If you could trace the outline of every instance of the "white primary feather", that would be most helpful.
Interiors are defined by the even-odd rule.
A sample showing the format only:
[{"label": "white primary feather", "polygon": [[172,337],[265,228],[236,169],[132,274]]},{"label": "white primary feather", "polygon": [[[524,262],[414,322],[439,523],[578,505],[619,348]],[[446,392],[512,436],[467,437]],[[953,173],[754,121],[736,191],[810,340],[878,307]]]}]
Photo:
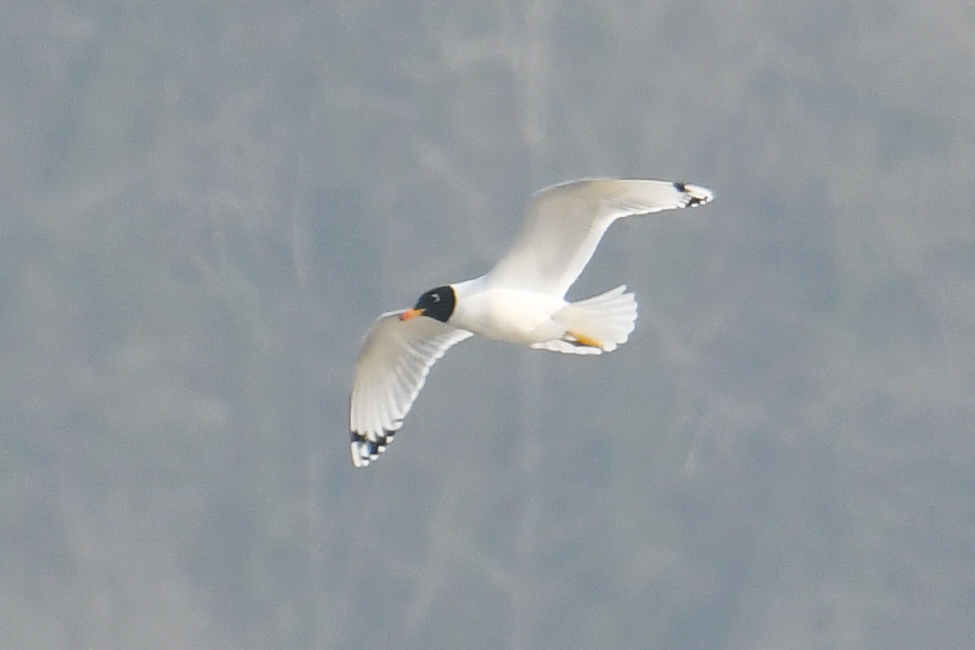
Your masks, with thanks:
[{"label": "white primary feather", "polygon": [[350,409],[351,451],[354,465],[358,467],[366,466],[384,450],[398,429],[423,385],[430,368],[450,347],[471,336],[470,332],[455,328],[430,318],[417,318],[400,322],[401,311],[384,313],[373,324],[363,341],[357,362]]},{"label": "white primary feather", "polygon": [[652,180],[584,179],[556,185],[541,190],[534,195],[521,231],[508,252],[488,274],[490,285],[500,287],[514,287],[524,290],[563,296],[584,269],[605,232],[612,222],[621,217],[701,205],[711,200],[713,194],[705,188],[689,184]]}]

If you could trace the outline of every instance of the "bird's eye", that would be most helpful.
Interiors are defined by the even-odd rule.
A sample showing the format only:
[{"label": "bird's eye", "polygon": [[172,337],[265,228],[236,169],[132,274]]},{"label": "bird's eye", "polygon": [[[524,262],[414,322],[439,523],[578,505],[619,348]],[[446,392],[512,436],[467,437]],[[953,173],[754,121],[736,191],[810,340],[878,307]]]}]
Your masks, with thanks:
[{"label": "bird's eye", "polygon": [[439,302],[440,300],[440,295],[438,294],[433,294],[432,296],[432,300],[435,302]]}]

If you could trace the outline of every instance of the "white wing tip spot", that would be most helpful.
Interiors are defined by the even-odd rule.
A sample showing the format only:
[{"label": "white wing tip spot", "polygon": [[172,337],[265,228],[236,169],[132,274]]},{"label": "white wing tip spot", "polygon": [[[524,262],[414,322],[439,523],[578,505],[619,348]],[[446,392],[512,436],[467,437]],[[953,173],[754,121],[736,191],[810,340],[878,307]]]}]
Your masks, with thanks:
[{"label": "white wing tip spot", "polygon": [[358,468],[362,467],[366,467],[369,465],[370,461],[368,457],[364,457],[362,453],[364,445],[359,440],[353,439],[350,445],[351,456],[353,465]]}]

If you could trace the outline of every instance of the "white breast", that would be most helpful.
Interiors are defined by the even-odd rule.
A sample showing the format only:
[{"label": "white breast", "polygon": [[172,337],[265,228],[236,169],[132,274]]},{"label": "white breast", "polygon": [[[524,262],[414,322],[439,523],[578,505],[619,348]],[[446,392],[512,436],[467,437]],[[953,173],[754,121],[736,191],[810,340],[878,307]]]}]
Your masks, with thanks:
[{"label": "white breast", "polygon": [[563,299],[547,294],[497,288],[490,288],[460,296],[450,323],[491,339],[527,344],[549,340],[563,335],[563,328],[551,320],[552,315],[566,305]]}]

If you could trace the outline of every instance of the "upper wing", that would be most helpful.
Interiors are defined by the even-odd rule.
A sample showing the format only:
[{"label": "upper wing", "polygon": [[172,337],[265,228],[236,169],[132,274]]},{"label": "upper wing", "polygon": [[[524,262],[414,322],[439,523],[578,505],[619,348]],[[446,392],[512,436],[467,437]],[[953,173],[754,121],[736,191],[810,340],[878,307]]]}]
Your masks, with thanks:
[{"label": "upper wing", "polygon": [[424,383],[430,367],[453,345],[471,336],[470,332],[455,328],[428,317],[419,317],[400,322],[399,316],[402,311],[384,313],[374,323],[364,338],[358,358],[350,405],[350,429],[352,462],[357,467],[365,467],[382,453],[397,431]]},{"label": "upper wing", "polygon": [[619,217],[701,205],[710,201],[713,196],[709,189],[689,184],[651,180],[584,179],[551,186],[536,193],[531,202],[522,230],[509,251],[491,270],[489,277],[492,284],[563,295],[584,269],[609,225]]}]

